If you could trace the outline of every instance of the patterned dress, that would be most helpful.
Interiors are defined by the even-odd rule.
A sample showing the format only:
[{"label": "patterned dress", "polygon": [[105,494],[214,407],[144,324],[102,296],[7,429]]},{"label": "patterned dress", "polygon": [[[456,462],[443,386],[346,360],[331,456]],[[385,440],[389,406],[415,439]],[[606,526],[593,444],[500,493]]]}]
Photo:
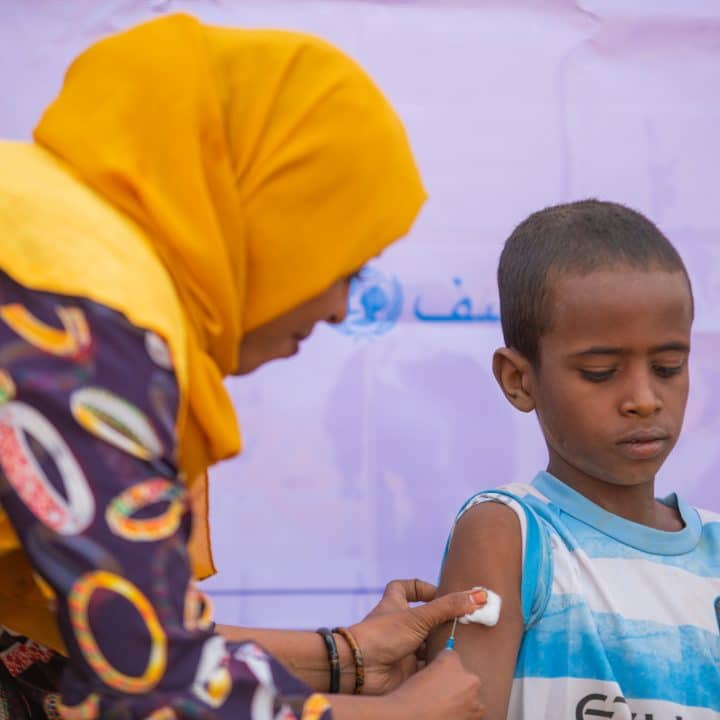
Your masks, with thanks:
[{"label": "patterned dress", "polygon": [[187,549],[191,526],[187,491],[177,467],[175,423],[180,397],[167,346],[160,337],[130,324],[122,314],[88,300],[27,289],[0,272],[0,500],[37,574],[54,591],[57,620],[68,654],[67,658],[0,625],[0,720],[32,718],[186,720],[330,719],[329,703],[322,695],[314,694],[255,643],[227,644],[214,630],[209,605],[192,580]]}]

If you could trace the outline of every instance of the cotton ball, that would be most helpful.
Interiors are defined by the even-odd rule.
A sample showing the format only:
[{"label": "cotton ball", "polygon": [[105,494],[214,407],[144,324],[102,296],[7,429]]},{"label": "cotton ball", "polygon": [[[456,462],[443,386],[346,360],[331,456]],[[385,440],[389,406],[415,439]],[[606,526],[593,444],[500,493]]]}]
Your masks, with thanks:
[{"label": "cotton ball", "polygon": [[483,624],[491,627],[496,625],[499,619],[502,601],[500,596],[487,588],[477,587],[472,590],[485,590],[487,594],[487,601],[485,605],[471,613],[465,615],[459,618],[458,622],[462,624],[468,624],[472,623]]}]

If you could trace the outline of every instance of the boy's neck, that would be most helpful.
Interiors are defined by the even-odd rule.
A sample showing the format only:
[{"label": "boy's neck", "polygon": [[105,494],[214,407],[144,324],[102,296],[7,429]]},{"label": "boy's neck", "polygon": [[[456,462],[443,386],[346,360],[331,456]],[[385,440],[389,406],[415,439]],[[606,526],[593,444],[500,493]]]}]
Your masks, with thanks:
[{"label": "boy's neck", "polygon": [[621,485],[594,478],[571,466],[551,451],[547,472],[608,512],[633,522],[663,531],[679,531],[685,527],[679,511],[660,502],[654,497],[654,477],[645,482],[631,485]]}]

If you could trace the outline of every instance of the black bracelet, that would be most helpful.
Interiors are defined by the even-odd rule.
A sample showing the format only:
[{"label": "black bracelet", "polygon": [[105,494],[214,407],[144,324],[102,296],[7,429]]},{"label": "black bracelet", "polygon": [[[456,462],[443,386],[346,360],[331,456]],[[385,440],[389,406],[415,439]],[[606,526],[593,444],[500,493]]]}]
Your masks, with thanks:
[{"label": "black bracelet", "polygon": [[329,628],[322,627],[316,630],[317,634],[321,635],[325,643],[328,655],[330,670],[330,678],[329,693],[334,694],[338,693],[340,688],[340,668],[339,655],[335,639]]}]

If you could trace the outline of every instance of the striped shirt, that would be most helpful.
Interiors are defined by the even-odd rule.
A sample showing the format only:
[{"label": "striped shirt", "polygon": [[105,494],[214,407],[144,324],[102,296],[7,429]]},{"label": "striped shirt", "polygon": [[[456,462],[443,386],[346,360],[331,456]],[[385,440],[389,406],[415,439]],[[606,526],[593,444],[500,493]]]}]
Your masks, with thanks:
[{"label": "striped shirt", "polygon": [[686,527],[676,532],[665,532],[638,524],[607,512],[548,473],[542,471],[531,484],[514,484],[479,494],[467,501],[457,517],[474,505],[488,501],[501,501],[515,512],[520,521],[523,548],[521,595],[524,625],[507,716],[508,720],[564,719],[573,720],[720,720],[720,515],[690,507],[673,494],[661,501],[679,511]]}]

